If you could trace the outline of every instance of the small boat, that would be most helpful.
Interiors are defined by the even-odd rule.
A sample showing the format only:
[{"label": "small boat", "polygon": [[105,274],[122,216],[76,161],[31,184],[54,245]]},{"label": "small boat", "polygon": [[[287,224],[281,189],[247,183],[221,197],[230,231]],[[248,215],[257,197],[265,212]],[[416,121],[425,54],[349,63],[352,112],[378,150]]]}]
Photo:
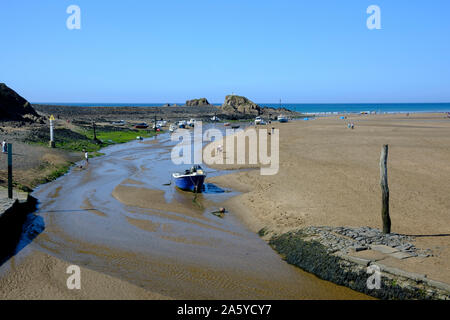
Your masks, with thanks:
[{"label": "small boat", "polygon": [[134,126],[136,129],[144,129],[148,128],[148,125],[145,123],[140,123]]},{"label": "small boat", "polygon": [[279,115],[278,118],[277,118],[280,123],[283,123],[288,122],[288,118],[287,117],[283,115]]},{"label": "small boat", "polygon": [[224,123],[224,126],[230,126],[230,124],[231,123],[228,122]]},{"label": "small boat", "polygon": [[193,127],[195,126],[196,120],[194,119],[190,119],[187,123],[188,126]]},{"label": "small boat", "polygon": [[170,124],[169,130],[170,132],[174,132],[175,131],[177,127],[173,124],[171,126]]},{"label": "small boat", "polygon": [[236,129],[240,127],[240,125],[232,125],[231,127],[232,129]]},{"label": "small boat", "polygon": [[214,121],[217,122],[221,120],[216,116],[213,116],[211,119],[211,121]]},{"label": "small boat", "polygon": [[201,192],[203,188],[204,181],[206,176],[206,174],[203,170],[199,165],[194,165],[191,169],[187,170],[183,173],[173,173],[173,179],[174,177],[176,187],[182,190],[196,192]]},{"label": "small boat", "polygon": [[256,126],[257,125],[264,125],[266,124],[264,120],[259,116],[257,117],[256,117],[254,122]]},{"label": "small boat", "polygon": [[178,122],[178,127],[180,128],[184,128],[182,129],[186,128],[187,122],[184,120],[182,120]]}]

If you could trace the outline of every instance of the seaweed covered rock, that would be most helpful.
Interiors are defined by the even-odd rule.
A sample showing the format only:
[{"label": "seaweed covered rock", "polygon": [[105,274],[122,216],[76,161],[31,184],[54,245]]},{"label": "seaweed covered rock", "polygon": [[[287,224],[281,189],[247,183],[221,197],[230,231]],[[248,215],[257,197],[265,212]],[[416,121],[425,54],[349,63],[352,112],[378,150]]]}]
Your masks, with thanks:
[{"label": "seaweed covered rock", "polygon": [[0,83],[0,121],[17,121],[34,122],[39,121],[41,117],[37,113],[29,102],[18,94],[4,83]]},{"label": "seaweed covered rock", "polygon": [[261,107],[245,97],[236,95],[226,95],[224,103],[222,106],[223,111],[228,114],[233,113],[238,113],[246,115],[252,115],[256,116],[261,114]]}]

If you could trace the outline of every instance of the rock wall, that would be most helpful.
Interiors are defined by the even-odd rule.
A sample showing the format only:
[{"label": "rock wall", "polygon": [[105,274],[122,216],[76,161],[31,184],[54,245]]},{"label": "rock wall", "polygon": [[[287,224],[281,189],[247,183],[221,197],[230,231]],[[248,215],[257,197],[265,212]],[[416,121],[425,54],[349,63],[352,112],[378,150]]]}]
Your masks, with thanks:
[{"label": "rock wall", "polygon": [[[361,228],[357,229],[347,228],[317,227],[309,227],[280,235],[272,236],[269,243],[287,262],[294,265],[323,279],[381,299],[421,299],[444,300],[450,299],[450,285],[429,279],[427,276],[408,272],[384,265],[381,261],[374,261],[352,256],[347,253],[347,249],[351,247],[359,251],[366,244],[362,243],[365,239],[370,239],[375,243],[384,243],[399,242],[402,251],[409,254],[424,254],[411,245],[404,246],[409,239],[398,235],[382,236],[376,230],[368,228]],[[373,268],[377,267],[380,272],[380,289],[370,289],[367,285],[369,267]],[[263,237],[266,231],[262,229],[259,233]],[[346,234],[346,238],[339,237]]]}]

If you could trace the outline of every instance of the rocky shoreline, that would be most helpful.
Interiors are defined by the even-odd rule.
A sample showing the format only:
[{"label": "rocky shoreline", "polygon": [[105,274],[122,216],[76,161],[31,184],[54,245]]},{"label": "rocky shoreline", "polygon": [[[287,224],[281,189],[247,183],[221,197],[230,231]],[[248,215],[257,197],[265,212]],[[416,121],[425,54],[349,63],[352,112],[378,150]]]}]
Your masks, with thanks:
[{"label": "rocky shoreline", "polygon": [[[428,279],[426,275],[408,272],[383,264],[382,258],[374,259],[356,257],[352,253],[368,250],[400,259],[405,259],[416,256],[427,257],[432,255],[431,250],[419,250],[412,242],[414,237],[397,234],[384,235],[377,229],[366,227],[357,228],[341,227],[317,227],[311,226],[299,230],[273,236],[269,241],[270,245],[289,263],[294,265],[323,279],[381,299],[417,299],[450,300],[450,288],[448,284]],[[367,282],[374,270],[379,271],[381,281],[379,288],[369,289]],[[260,230],[260,236],[264,235],[266,230]]]}]

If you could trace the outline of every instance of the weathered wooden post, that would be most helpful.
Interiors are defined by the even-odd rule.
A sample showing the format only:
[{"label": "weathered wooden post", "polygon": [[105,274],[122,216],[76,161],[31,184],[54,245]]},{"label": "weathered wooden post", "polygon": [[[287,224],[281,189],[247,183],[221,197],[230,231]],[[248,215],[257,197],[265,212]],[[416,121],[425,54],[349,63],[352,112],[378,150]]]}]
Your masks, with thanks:
[{"label": "weathered wooden post", "polygon": [[97,140],[96,133],[96,125],[94,121],[92,122],[93,132],[93,140],[95,141]]},{"label": "weathered wooden post", "polygon": [[157,125],[156,127],[157,122],[157,118],[155,113],[154,120],[154,130],[156,133],[157,129]]},{"label": "weathered wooden post", "polygon": [[7,144],[8,160],[8,198],[12,199],[13,197],[13,191],[12,168],[12,144],[10,143]]},{"label": "weathered wooden post", "polygon": [[391,231],[391,222],[389,212],[389,195],[388,180],[387,167],[388,149],[388,145],[383,145],[381,153],[380,162],[380,183],[382,195],[382,207],[381,211],[383,226],[383,233],[388,235]]}]

